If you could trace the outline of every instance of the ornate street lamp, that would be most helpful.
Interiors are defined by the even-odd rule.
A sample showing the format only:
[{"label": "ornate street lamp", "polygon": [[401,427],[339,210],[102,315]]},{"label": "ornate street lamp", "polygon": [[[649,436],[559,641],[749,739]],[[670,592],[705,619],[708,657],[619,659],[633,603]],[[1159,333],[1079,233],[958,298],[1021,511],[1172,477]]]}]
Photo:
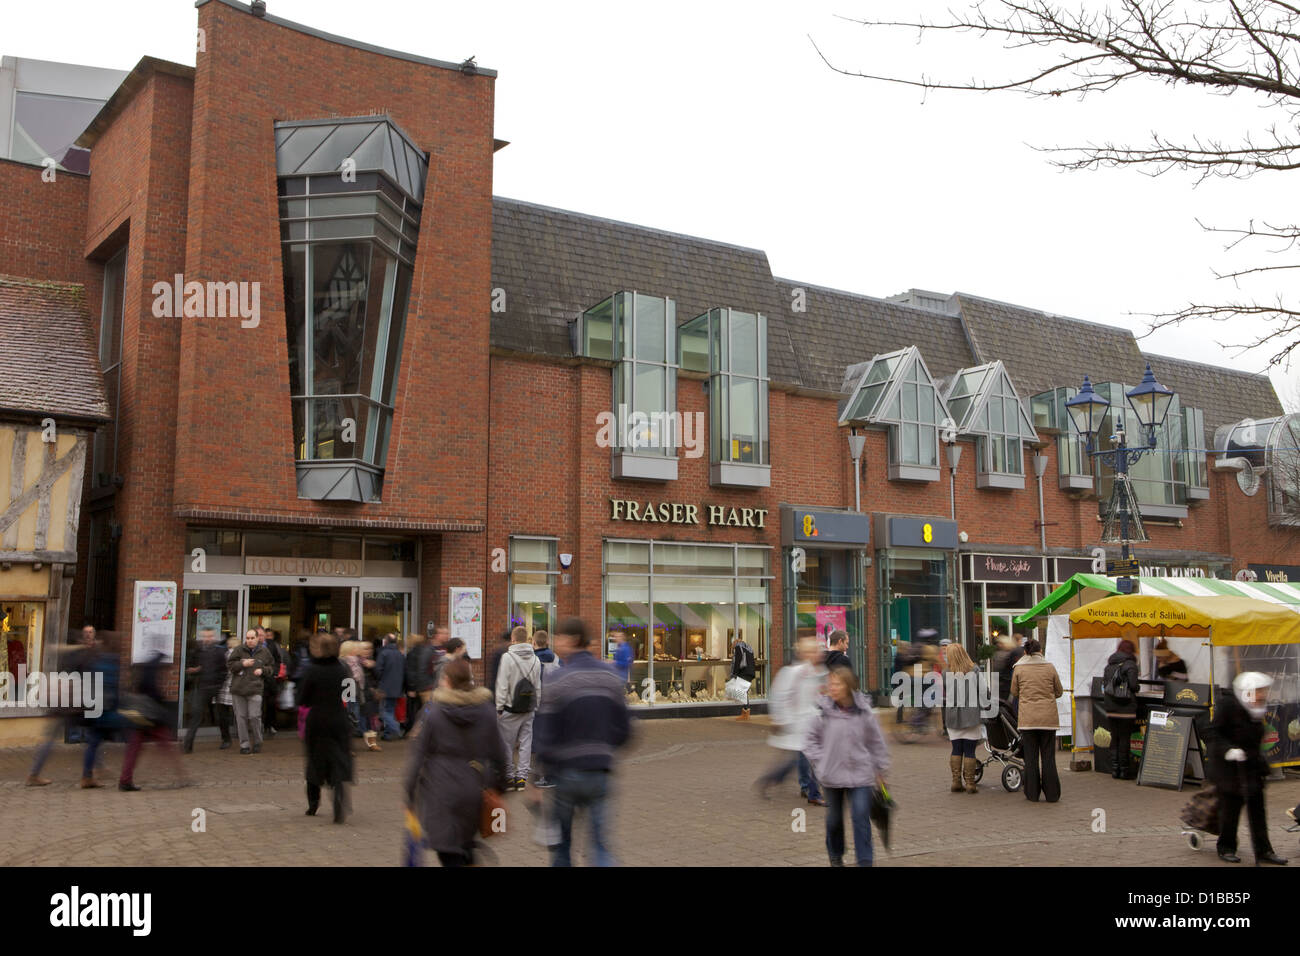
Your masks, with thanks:
[{"label": "ornate street lamp", "polygon": [[1124,572],[1116,581],[1121,593],[1131,593],[1133,584],[1127,572],[1131,564],[1130,540],[1148,541],[1142,524],[1140,510],[1128,476],[1128,469],[1146,453],[1156,450],[1158,429],[1163,425],[1176,393],[1157,381],[1148,362],[1141,384],[1126,393],[1128,403],[1141,429],[1145,431],[1144,444],[1128,448],[1122,417],[1116,417],[1113,449],[1100,451],[1093,448],[1110,403],[1095,392],[1087,375],[1077,395],[1064,403],[1075,430],[1085,440],[1087,454],[1109,465],[1115,473],[1110,506],[1103,531],[1103,541],[1121,543]]}]

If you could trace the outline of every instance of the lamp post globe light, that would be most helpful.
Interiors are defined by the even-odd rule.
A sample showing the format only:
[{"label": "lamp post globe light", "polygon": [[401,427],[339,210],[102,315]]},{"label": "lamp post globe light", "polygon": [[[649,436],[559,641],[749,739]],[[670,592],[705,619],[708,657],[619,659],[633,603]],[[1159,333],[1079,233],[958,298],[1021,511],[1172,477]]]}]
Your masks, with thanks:
[{"label": "lamp post globe light", "polygon": [[[1077,395],[1066,401],[1065,406],[1074,429],[1085,442],[1087,455],[1109,465],[1115,473],[1111,503],[1103,533],[1103,541],[1120,541],[1124,571],[1116,581],[1121,593],[1131,593],[1133,584],[1128,572],[1131,560],[1130,543],[1130,527],[1135,530],[1135,541],[1147,540],[1141,521],[1140,511],[1128,477],[1128,469],[1146,453],[1157,450],[1157,430],[1163,425],[1176,393],[1158,382],[1148,362],[1141,384],[1126,393],[1128,404],[1145,435],[1143,443],[1132,448],[1128,447],[1122,417],[1115,420],[1114,447],[1108,450],[1095,450],[1094,444],[1111,403],[1096,393],[1087,375]],[[1116,518],[1120,524],[1118,540],[1113,533]]]}]

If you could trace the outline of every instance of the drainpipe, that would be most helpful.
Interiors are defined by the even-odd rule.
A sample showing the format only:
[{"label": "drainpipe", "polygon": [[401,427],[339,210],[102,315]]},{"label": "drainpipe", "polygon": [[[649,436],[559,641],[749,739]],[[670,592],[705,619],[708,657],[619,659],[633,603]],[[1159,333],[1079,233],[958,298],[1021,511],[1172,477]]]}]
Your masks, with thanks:
[{"label": "drainpipe", "polygon": [[1034,455],[1033,462],[1037,485],[1039,513],[1040,549],[1042,556],[1044,579],[1044,598],[1050,591],[1050,575],[1046,553],[1046,541],[1045,504],[1043,478],[1049,461],[1046,455],[1040,453]]}]

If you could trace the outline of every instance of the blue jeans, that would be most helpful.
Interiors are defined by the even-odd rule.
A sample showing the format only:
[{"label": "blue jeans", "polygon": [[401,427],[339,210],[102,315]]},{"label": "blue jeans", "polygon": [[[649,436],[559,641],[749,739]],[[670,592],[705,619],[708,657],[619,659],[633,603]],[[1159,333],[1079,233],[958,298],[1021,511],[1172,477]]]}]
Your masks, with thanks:
[{"label": "blue jeans", "polygon": [[83,758],[83,778],[92,777],[95,767],[96,756],[100,746],[106,738],[106,730],[95,724],[90,724],[85,727],[87,742]]},{"label": "blue jeans", "polygon": [[872,866],[872,840],[870,815],[871,787],[833,788],[828,786],[824,789],[827,802],[826,833],[826,843],[829,856],[832,862],[843,861],[845,845],[843,810],[843,802],[847,797],[850,807],[857,866]]},{"label": "blue jeans", "polygon": [[555,785],[552,795],[554,814],[560,830],[560,842],[551,848],[551,866],[556,867],[571,867],[572,832],[575,810],[585,806],[590,821],[592,842],[598,866],[615,866],[615,862],[606,845],[605,838],[607,804],[609,793],[609,772],[596,770],[565,770],[554,772],[552,779]]},{"label": "blue jeans", "polygon": [[381,703],[381,715],[384,738],[400,738],[402,734],[401,729],[395,718],[395,710],[399,698],[385,697]]},{"label": "blue jeans", "polygon": [[801,790],[806,791],[809,799],[821,799],[822,795],[820,787],[809,762],[801,751],[798,756],[798,777]]}]

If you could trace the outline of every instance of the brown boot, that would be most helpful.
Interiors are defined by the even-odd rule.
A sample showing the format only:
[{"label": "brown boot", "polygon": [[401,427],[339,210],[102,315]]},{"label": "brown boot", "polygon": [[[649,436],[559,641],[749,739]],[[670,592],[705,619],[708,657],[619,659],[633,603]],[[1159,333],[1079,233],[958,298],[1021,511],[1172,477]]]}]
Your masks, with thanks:
[{"label": "brown boot", "polygon": [[959,755],[950,755],[950,769],[952,778],[950,792],[956,793],[963,792],[962,775],[962,757]]},{"label": "brown boot", "polygon": [[93,776],[80,778],[80,789],[86,789],[100,788],[103,786],[94,780]]},{"label": "brown boot", "polygon": [[30,774],[26,780],[25,785],[29,787],[39,787],[51,784],[51,780],[35,774]]},{"label": "brown boot", "polygon": [[978,792],[976,780],[976,773],[978,766],[977,758],[971,758],[962,758],[962,773],[965,783],[965,789],[967,793],[974,794]]},{"label": "brown boot", "polygon": [[742,708],[741,713],[734,719],[742,721],[750,719],[750,711],[748,707],[744,707],[746,708]]},{"label": "brown boot", "polygon": [[364,738],[367,748],[372,751],[381,751],[382,749],[377,741],[377,733],[373,731],[365,732]]}]

